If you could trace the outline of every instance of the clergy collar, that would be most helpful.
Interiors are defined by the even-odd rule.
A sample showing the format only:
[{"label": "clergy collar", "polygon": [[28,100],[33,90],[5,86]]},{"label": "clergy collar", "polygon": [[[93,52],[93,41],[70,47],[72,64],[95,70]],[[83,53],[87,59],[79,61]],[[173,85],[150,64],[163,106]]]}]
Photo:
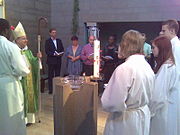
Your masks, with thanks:
[{"label": "clergy collar", "polygon": [[141,58],[139,59],[143,58],[144,60],[145,56],[142,54],[136,54],[132,55],[127,58],[126,58],[125,62],[126,61],[130,59],[136,59]]},{"label": "clergy collar", "polygon": [[20,50],[24,50],[22,51],[28,50],[28,46],[26,46]]}]

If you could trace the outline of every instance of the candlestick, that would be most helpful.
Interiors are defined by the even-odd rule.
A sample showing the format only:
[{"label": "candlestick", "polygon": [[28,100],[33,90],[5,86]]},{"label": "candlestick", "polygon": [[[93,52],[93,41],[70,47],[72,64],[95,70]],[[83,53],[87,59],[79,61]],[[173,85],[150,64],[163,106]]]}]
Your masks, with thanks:
[{"label": "candlestick", "polygon": [[100,41],[99,40],[95,40],[94,43],[94,71],[93,75],[95,78],[99,78],[99,74],[100,62]]},{"label": "candlestick", "polygon": [[41,35],[38,35],[38,52],[40,52],[41,46]]},{"label": "candlestick", "polygon": [[[40,53],[41,45],[41,37],[42,36],[38,35],[38,53]],[[42,69],[42,63],[40,58],[37,59],[39,59],[38,63],[39,61],[39,69]]]}]

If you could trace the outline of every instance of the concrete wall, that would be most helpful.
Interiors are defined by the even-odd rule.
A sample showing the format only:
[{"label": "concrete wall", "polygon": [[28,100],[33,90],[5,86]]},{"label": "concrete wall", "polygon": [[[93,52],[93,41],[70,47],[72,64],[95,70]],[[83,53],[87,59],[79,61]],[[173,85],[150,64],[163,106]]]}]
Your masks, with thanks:
[{"label": "concrete wall", "polygon": [[[172,1],[166,0],[111,0],[113,1],[107,0],[79,0],[80,7],[79,18],[79,40],[80,44],[85,44],[86,40],[85,39],[86,34],[84,22],[96,22],[100,23],[109,22],[141,22],[143,25],[143,22],[161,22],[161,21],[173,18],[180,20],[180,15],[179,17],[180,9],[180,4],[179,0],[170,0]],[[73,1],[73,0],[52,0],[51,9],[51,20],[52,26],[56,27],[59,33],[59,37],[62,39],[65,48],[72,42],[69,40],[71,36],[72,21]],[[101,33],[102,32],[104,31],[101,30],[100,34],[101,35],[105,34],[104,35],[103,40],[107,38],[106,34],[108,33]],[[148,25],[144,25],[145,28]],[[148,32],[148,29],[144,30]],[[65,66],[65,64],[63,68],[64,70]],[[153,35],[149,36],[153,37]],[[156,31],[155,36],[157,33]]]},{"label": "concrete wall", "polygon": [[[85,0],[80,2],[80,21],[81,25],[85,22],[100,22],[98,23],[107,22],[105,23],[112,22],[123,23],[127,22],[127,24],[133,22],[139,22],[143,24],[143,22],[160,22],[169,19],[174,18],[178,20],[180,20],[180,15],[179,17],[180,9],[180,4],[179,0],[171,0],[171,2],[168,0],[155,0],[157,1],[151,0],[125,0],[127,1],[121,0],[115,0],[111,1],[107,0],[95,0],[87,1],[89,0]],[[148,31],[147,25],[143,25],[146,30],[143,31]],[[85,28],[81,27],[81,31],[83,34],[84,29]],[[109,34],[107,33],[102,33],[102,29],[100,32],[101,35],[105,34]],[[121,29],[118,30],[121,32]],[[117,24],[115,27],[117,28]]]},{"label": "concrete wall", "polygon": [[[84,23],[89,22],[96,22],[102,24],[102,23],[115,22],[123,23],[128,22],[160,22],[167,19],[174,18],[180,21],[180,15],[179,17],[180,9],[180,4],[179,0],[144,0],[111,0],[113,1],[107,0],[79,0],[80,7],[79,18],[79,40],[80,44],[86,44],[86,28]],[[73,0],[5,0],[6,4],[6,17],[12,25],[17,25],[18,21],[21,21],[23,24],[27,33],[29,40],[29,46],[31,50],[35,53],[37,52],[37,29],[38,21],[39,17],[43,16],[48,18],[49,22],[47,28],[42,27],[42,35],[43,40],[42,45],[42,51],[44,55],[43,62],[45,63],[46,58],[44,52],[44,41],[48,36],[48,29],[51,27],[55,27],[58,32],[58,37],[62,39],[65,48],[72,43],[71,42],[70,39],[72,35],[71,32],[72,26]],[[106,31],[101,30],[99,35],[103,35],[102,39],[106,39],[108,33],[101,33]],[[65,61],[63,61],[63,73],[66,66]]]},{"label": "concrete wall", "polygon": [[[180,7],[180,3],[179,0],[170,0],[172,1],[166,0],[155,0],[157,1],[151,0],[125,0],[127,1],[121,0],[115,0],[111,1],[107,0],[95,0],[87,1],[89,0],[85,0],[79,3],[82,5],[80,6],[82,18],[80,19],[83,21],[90,21],[105,22],[109,22],[113,21],[116,22],[145,21],[156,21],[165,20],[171,18],[179,18]],[[82,14],[87,14],[85,15]]]},{"label": "concrete wall", "polygon": [[52,0],[51,5],[51,24],[52,24],[51,26],[56,28],[58,33],[58,37],[62,39],[63,43],[65,46],[65,47],[70,44],[71,31],[72,27],[72,14],[73,0]]},{"label": "concrete wall", "polygon": [[[81,37],[85,35],[84,24],[86,22],[159,22],[167,19],[174,18],[180,20],[180,15],[179,17],[180,9],[180,4],[179,0],[171,0],[171,2],[168,1],[170,0],[155,0],[157,1],[151,0],[115,0],[111,1],[107,0],[79,0],[80,7],[79,18],[79,24],[80,28],[79,32],[80,42],[84,43],[84,39],[85,38]],[[64,42],[65,47],[70,43],[69,38],[71,37],[72,19],[72,14],[73,0],[52,0],[51,21],[53,26],[57,28],[59,32],[59,36],[61,37]]]},{"label": "concrete wall", "polygon": [[[68,44],[69,46],[71,42],[70,38],[71,38],[72,20],[72,14],[73,0],[51,0],[51,27],[53,27],[57,29],[58,36],[62,41],[64,48],[67,48]],[[61,75],[64,75],[66,71],[66,61],[65,57],[63,57],[62,66],[62,70]]]},{"label": "concrete wall", "polygon": [[[51,24],[50,23],[51,18],[50,20],[51,10],[51,1],[49,0],[5,0],[6,12],[6,19],[12,24],[10,25],[16,26],[20,20],[23,25],[25,29],[27,36],[29,40],[29,44],[28,45],[29,47],[33,52],[36,56],[37,50],[37,41],[38,25],[38,21],[40,17],[46,17],[49,21],[48,25],[46,28],[43,22],[41,26],[42,41],[41,48],[41,49],[44,56],[45,56],[44,51],[44,41],[48,36],[48,30]],[[43,62],[45,62],[45,57],[43,57]]]}]

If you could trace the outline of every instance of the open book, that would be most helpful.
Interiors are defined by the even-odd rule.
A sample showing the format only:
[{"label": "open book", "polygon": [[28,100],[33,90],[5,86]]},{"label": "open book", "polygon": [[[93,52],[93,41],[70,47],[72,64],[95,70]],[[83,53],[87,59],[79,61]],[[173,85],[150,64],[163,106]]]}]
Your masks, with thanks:
[{"label": "open book", "polygon": [[64,52],[59,52],[59,53],[56,51],[55,50],[55,54],[60,55],[64,54]]},{"label": "open book", "polygon": [[113,60],[113,57],[111,56],[101,56],[106,59],[110,59]]},{"label": "open book", "polygon": [[89,53],[89,56],[93,56],[94,54],[95,53],[91,53],[90,55]]}]

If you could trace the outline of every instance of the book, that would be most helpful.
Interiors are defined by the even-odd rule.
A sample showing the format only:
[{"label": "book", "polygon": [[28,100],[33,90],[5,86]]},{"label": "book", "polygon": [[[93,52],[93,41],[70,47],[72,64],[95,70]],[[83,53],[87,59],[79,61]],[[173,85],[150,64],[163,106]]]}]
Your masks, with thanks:
[{"label": "book", "polygon": [[90,55],[89,53],[89,56],[93,56],[94,54],[95,53],[91,53]]},{"label": "book", "polygon": [[55,54],[60,55],[64,54],[64,52],[59,52],[59,53],[56,51],[55,50]]},{"label": "book", "polygon": [[111,56],[103,56],[103,58],[108,59],[114,60],[113,59],[113,57]]}]

